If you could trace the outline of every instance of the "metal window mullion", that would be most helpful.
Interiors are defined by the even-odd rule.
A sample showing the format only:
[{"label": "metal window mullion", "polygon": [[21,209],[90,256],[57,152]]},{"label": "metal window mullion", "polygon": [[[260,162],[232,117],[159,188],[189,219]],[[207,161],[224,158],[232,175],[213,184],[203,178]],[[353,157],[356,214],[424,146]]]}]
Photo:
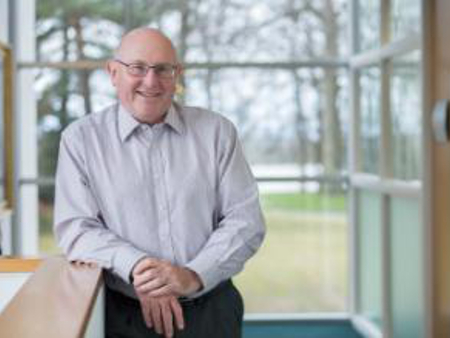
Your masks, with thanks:
[{"label": "metal window mullion", "polygon": [[392,196],[388,194],[382,194],[382,222],[381,226],[382,236],[382,253],[381,251],[382,259],[382,294],[383,302],[382,300],[383,314],[383,338],[393,338],[392,328],[391,297],[392,299],[391,288],[391,235],[390,231],[391,227],[391,210],[390,208]]},{"label": "metal window mullion", "polygon": [[[392,328],[391,297],[391,263],[391,238],[390,205],[392,197],[388,194],[383,194],[382,201],[382,269],[382,294],[383,300],[382,304],[383,310],[383,337],[389,338],[393,337]],[[381,167],[380,174],[382,180],[392,178],[393,174],[392,161],[391,115],[390,108],[390,81],[391,65],[389,56],[385,56],[381,61],[381,122],[380,163]],[[391,38],[390,31],[390,18],[391,0],[381,0],[380,34],[381,44],[383,47],[390,43]]]},{"label": "metal window mullion", "polygon": [[[348,208],[350,223],[348,237],[350,245],[349,250],[350,255],[349,280],[349,308],[351,315],[357,315],[359,294],[359,266],[360,262],[359,258],[358,231],[358,194],[356,189],[349,183],[349,210]],[[361,142],[358,142],[360,137],[360,91],[359,89],[358,70],[350,69],[350,98],[351,102],[350,115],[350,124],[349,147],[350,147],[348,160],[350,177],[361,169]]]},{"label": "metal window mullion", "polygon": [[391,41],[391,24],[390,26],[391,18],[391,0],[381,0],[380,14],[380,38],[381,46],[385,46],[387,44]]},{"label": "metal window mullion", "polygon": [[[380,164],[381,167],[379,171],[381,178],[391,178],[393,173],[392,168],[392,152],[390,106],[390,74],[391,72],[390,61],[390,56],[385,56],[380,60],[381,72],[381,92],[381,121]],[[390,14],[391,0],[381,0],[380,17],[380,34],[381,46],[383,47],[390,43]]]},{"label": "metal window mullion", "polygon": [[421,44],[421,39],[420,34],[413,34],[409,36],[404,38],[397,41],[389,42],[382,46],[378,49],[370,50],[356,55],[352,55],[349,60],[349,68],[360,68],[369,66],[377,64],[381,59],[389,58],[395,56],[402,55],[416,50],[420,48]]},{"label": "metal window mullion", "polygon": [[398,179],[383,179],[378,176],[373,174],[357,173],[351,177],[350,185],[361,189],[368,190],[382,194],[389,194],[389,195],[401,198],[420,198],[422,189],[422,182],[418,181],[405,181]]},{"label": "metal window mullion", "polygon": [[[318,67],[323,68],[344,68],[348,67],[348,61],[341,58],[318,58],[314,59],[309,59],[294,61],[260,62],[206,62],[202,63],[190,62],[185,63],[184,66],[187,69],[207,69],[236,68],[250,68],[273,69],[286,69],[288,70],[300,68],[314,68]],[[91,60],[88,59],[84,60],[49,62],[18,62],[18,68],[47,68],[56,69],[79,70],[89,69],[92,70],[100,69],[104,68],[107,61],[107,59],[101,60]]]},{"label": "metal window mullion", "polygon": [[[349,187],[349,206],[348,210],[350,223],[347,237],[350,244],[348,249],[350,260],[350,265],[348,271],[349,279],[348,283],[349,291],[349,299],[348,297],[349,310],[352,320],[357,317],[361,309],[359,308],[360,294],[360,266],[361,262],[359,252],[360,252],[359,239],[359,228],[358,224],[359,214],[358,191],[350,182]],[[348,166],[350,178],[361,168],[361,155],[359,137],[360,139],[360,102],[359,71],[353,68],[349,68],[350,86],[350,133],[348,142],[349,150]],[[360,49],[358,35],[359,28],[358,13],[358,0],[350,0],[350,6],[349,10],[350,22],[349,32],[350,38],[350,51],[351,55],[355,55]]]},{"label": "metal window mullion", "polygon": [[390,106],[390,84],[391,62],[390,60],[381,60],[381,79],[380,83],[381,87],[381,104],[380,109],[381,119],[380,152],[380,168],[379,173],[381,178],[388,179],[393,177],[393,169],[392,165],[393,151],[392,136]]},{"label": "metal window mullion", "polygon": [[423,241],[424,248],[423,253],[423,271],[422,278],[424,289],[425,331],[425,338],[433,338],[437,333],[434,324],[436,313],[434,309],[434,300],[435,292],[434,287],[436,278],[436,271],[433,263],[434,253],[433,247],[435,234],[433,224],[433,198],[432,157],[433,145],[432,132],[428,116],[428,111],[432,104],[433,83],[431,75],[433,70],[432,62],[433,60],[433,44],[435,43],[433,37],[433,21],[435,18],[433,10],[434,1],[421,0],[421,10],[422,16],[421,21],[422,33],[421,40],[422,60],[422,148],[422,165],[423,197],[422,199]]}]

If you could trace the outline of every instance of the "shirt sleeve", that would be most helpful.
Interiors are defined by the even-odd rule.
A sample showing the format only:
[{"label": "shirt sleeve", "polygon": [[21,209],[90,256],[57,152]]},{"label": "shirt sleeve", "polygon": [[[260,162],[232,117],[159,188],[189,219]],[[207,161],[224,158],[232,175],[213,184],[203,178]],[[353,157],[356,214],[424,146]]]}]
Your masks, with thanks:
[{"label": "shirt sleeve", "polygon": [[104,222],[87,174],[85,157],[83,155],[83,145],[78,137],[69,129],[70,133],[64,132],[61,138],[56,177],[55,190],[54,231],[57,242],[69,260],[79,260],[87,262],[94,262],[117,275],[130,284],[130,274],[137,261],[146,256],[146,253],[136,248],[128,242],[124,240],[111,231]]},{"label": "shirt sleeve", "polygon": [[234,126],[228,121],[222,131],[222,138],[219,144],[220,149],[217,158],[219,178],[218,197],[218,222],[211,236],[197,256],[187,264],[187,267],[196,272],[205,286],[199,294],[205,293],[222,281],[230,278],[242,270],[245,263],[259,249],[265,234],[265,225],[260,206],[257,185],[255,180],[246,161]]}]

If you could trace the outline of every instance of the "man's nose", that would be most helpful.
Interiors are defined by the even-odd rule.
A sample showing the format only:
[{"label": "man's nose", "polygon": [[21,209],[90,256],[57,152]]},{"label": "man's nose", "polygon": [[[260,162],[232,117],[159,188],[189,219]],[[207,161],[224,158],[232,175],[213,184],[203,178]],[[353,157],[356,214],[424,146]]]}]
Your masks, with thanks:
[{"label": "man's nose", "polygon": [[158,76],[153,68],[149,68],[147,74],[144,76],[143,81],[145,84],[150,85],[156,84],[159,83],[159,78]]}]

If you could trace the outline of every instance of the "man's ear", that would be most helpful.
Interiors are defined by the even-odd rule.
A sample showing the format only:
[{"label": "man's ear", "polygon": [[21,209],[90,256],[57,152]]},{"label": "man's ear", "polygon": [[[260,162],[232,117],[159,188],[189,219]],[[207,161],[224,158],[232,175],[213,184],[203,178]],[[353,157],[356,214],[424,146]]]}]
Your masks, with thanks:
[{"label": "man's ear", "polygon": [[117,66],[113,60],[108,60],[105,67],[110,77],[111,81],[111,83],[114,85],[112,86],[116,86],[117,78]]},{"label": "man's ear", "polygon": [[176,75],[177,77],[181,76],[184,72],[184,66],[182,64],[178,64],[177,66]]}]

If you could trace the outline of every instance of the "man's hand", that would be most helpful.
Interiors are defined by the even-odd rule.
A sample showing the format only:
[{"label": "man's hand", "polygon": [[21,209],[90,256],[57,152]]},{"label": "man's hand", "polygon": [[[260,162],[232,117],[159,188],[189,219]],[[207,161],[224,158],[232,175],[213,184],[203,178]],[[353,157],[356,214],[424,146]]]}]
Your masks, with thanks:
[{"label": "man's hand", "polygon": [[138,293],[144,293],[151,297],[155,297],[171,295],[178,296],[187,296],[194,293],[202,288],[201,280],[195,272],[189,269],[175,266],[168,262],[150,258],[144,258],[137,263],[132,272],[134,282],[133,283],[135,288]]},{"label": "man's hand", "polygon": [[184,319],[182,309],[178,301],[175,296],[149,297],[146,293],[137,293],[140,302],[143,316],[146,323],[147,327],[152,328],[159,334],[163,334],[167,338],[173,337],[174,331],[174,324],[180,330],[184,329]]}]

